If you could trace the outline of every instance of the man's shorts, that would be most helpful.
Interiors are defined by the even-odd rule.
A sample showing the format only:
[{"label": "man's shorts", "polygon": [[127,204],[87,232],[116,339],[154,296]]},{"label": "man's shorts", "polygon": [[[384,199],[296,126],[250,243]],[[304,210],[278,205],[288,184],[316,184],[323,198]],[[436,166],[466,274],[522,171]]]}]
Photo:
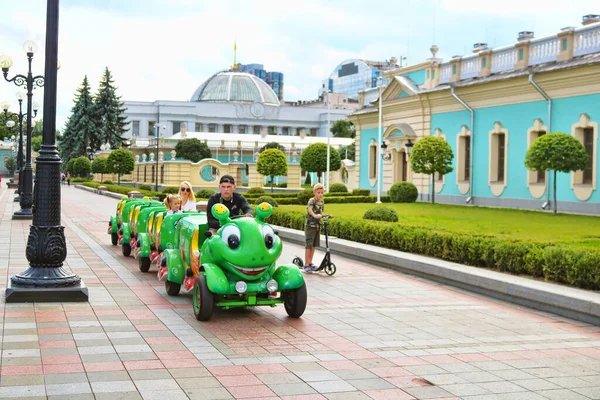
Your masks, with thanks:
[{"label": "man's shorts", "polygon": [[307,226],[305,227],[305,231],[306,243],[305,248],[312,248],[319,247],[320,245],[320,231],[315,227],[311,227]]}]

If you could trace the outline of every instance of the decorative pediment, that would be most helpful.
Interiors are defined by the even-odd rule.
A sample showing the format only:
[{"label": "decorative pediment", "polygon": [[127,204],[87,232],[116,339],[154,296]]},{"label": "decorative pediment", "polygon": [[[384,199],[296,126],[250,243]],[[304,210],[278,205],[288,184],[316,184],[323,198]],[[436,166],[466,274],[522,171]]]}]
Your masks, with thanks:
[{"label": "decorative pediment", "polygon": [[590,127],[590,116],[586,113],[582,113],[579,118],[578,125],[577,127],[582,128]]},{"label": "decorative pediment", "polygon": [[468,126],[464,124],[460,126],[462,127],[461,128],[460,135],[462,136],[466,136],[470,135],[470,131]]},{"label": "decorative pediment", "polygon": [[382,97],[384,102],[397,99],[403,97],[408,97],[413,96],[417,94],[419,90],[417,85],[409,78],[404,76],[394,76],[391,81],[389,85],[383,90]]},{"label": "decorative pediment", "polygon": [[443,135],[443,133],[441,129],[440,128],[436,128],[434,131],[434,136],[438,137],[442,137]]},{"label": "decorative pediment", "polygon": [[501,122],[500,121],[496,121],[494,124],[494,128],[492,131],[492,133],[500,133],[504,132],[503,126]]},{"label": "decorative pediment", "polygon": [[539,118],[536,118],[533,123],[533,130],[536,131],[541,131],[545,130],[543,120]]}]

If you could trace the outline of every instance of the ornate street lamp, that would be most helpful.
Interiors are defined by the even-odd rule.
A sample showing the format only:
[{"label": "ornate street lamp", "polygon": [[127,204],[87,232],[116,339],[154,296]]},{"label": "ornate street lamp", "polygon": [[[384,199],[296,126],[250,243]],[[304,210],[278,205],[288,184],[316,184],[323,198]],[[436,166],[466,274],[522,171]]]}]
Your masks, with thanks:
[{"label": "ornate street lamp", "polygon": [[6,55],[0,56],[0,66],[2,69],[5,80],[9,82],[13,82],[16,86],[22,86],[27,88],[27,117],[26,130],[27,140],[25,164],[23,168],[22,175],[23,181],[20,193],[20,203],[21,209],[17,211],[13,214],[13,219],[32,219],[33,192],[33,173],[31,161],[31,139],[32,117],[32,103],[33,89],[37,87],[44,87],[44,76],[33,76],[31,71],[32,59],[39,46],[33,41],[29,40],[25,42],[23,47],[26,53],[28,60],[28,72],[26,76],[19,74],[10,79],[8,77],[8,72],[13,63],[11,58]]},{"label": "ornate street lamp", "polygon": [[[19,114],[13,113],[9,117],[8,110],[10,106],[8,102],[4,102],[0,105],[4,113],[6,118],[12,118],[14,122],[18,122],[19,126],[19,139],[18,144],[17,167],[18,171],[19,171],[18,188],[15,192],[18,196],[13,200],[16,202],[20,202],[21,193],[23,192],[23,170],[24,166],[23,157],[23,118],[29,114],[22,114],[22,102],[25,96],[22,92],[18,92],[16,96],[19,103]],[[33,104],[33,112],[34,110],[33,118],[37,117],[39,106],[35,101]]]},{"label": "ornate street lamp", "polygon": [[[60,171],[61,161],[55,146],[56,136],[57,58],[58,46],[58,28],[59,0],[47,0],[45,80],[43,134],[42,145],[36,160],[37,168],[37,176],[33,198],[33,221],[31,225],[26,250],[26,256],[30,266],[27,270],[10,278],[6,291],[6,302],[43,302],[88,301],[88,291],[80,277],[66,270],[62,266],[67,254],[64,226],[60,226],[61,220],[61,200]],[[28,154],[32,143],[28,142]]]},{"label": "ornate street lamp", "polygon": [[414,145],[409,138],[406,144],[405,143],[406,152],[409,158],[410,158],[410,156],[412,148]]},{"label": "ornate street lamp", "polygon": [[381,153],[382,158],[384,161],[388,161],[391,159],[391,155],[390,153],[386,153],[386,150],[388,146],[385,142],[384,140],[381,145],[382,155]]}]

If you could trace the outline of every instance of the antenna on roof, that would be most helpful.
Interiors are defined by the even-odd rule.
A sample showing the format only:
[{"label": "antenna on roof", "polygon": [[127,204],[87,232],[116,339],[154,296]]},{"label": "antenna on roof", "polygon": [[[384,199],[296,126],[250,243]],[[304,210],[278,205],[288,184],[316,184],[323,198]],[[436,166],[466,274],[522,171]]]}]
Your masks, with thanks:
[{"label": "antenna on roof", "polygon": [[234,39],[234,46],[233,48],[234,52],[234,56],[233,65],[231,69],[234,70],[238,70],[239,68],[236,61],[236,54],[237,50],[236,39]]}]

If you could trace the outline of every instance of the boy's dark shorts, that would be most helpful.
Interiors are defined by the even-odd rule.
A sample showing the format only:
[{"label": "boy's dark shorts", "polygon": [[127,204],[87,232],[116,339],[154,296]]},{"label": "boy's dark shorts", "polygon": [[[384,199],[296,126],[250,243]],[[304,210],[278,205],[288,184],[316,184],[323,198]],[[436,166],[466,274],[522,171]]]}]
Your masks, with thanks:
[{"label": "boy's dark shorts", "polygon": [[320,245],[320,231],[315,227],[311,227],[307,226],[305,227],[305,231],[306,243],[305,248],[312,248],[319,247]]}]

